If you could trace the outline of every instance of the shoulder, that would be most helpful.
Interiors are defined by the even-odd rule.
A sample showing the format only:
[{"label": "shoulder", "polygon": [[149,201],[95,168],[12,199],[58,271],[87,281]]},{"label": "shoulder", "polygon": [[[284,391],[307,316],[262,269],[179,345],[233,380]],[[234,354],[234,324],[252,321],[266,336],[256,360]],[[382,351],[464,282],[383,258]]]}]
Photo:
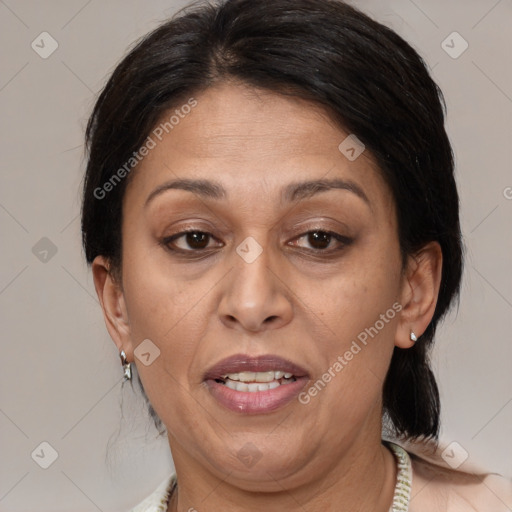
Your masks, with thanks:
[{"label": "shoulder", "polygon": [[465,471],[455,470],[448,466],[441,456],[442,450],[430,443],[418,442],[414,443],[400,443],[410,456],[412,469],[412,486],[410,506],[410,512],[512,512],[512,481],[500,475],[483,471],[466,463],[462,465]]},{"label": "shoulder", "polygon": [[413,475],[413,481],[411,497],[411,512],[433,511],[454,512],[510,512],[512,508],[512,482],[499,475],[487,473],[481,474],[472,474],[441,467],[411,455]]},{"label": "shoulder", "polygon": [[176,476],[174,473],[165,478],[151,494],[129,512],[166,512],[167,508],[168,499],[176,480]]}]

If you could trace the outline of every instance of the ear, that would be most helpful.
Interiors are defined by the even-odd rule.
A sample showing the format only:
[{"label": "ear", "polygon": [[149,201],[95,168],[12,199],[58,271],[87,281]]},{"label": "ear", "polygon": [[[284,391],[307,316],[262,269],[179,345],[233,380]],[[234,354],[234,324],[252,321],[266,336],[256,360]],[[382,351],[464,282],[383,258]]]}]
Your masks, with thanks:
[{"label": "ear", "polygon": [[442,251],[438,242],[430,242],[414,255],[409,256],[403,279],[401,298],[402,309],[396,335],[395,345],[405,349],[415,345],[410,336],[413,331],[418,339],[427,328],[434,314],[440,287],[442,272]]},{"label": "ear", "polygon": [[102,309],[107,329],[112,339],[116,345],[119,351],[124,350],[128,360],[133,360],[133,349],[127,311],[121,284],[117,282],[112,273],[110,267],[108,260],[102,256],[97,256],[92,263],[92,271],[95,287]]}]

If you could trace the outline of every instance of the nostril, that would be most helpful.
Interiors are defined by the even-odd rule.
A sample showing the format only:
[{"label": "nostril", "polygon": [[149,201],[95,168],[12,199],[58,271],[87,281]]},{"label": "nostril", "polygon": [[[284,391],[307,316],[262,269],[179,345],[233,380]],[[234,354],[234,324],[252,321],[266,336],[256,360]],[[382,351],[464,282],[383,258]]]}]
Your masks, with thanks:
[{"label": "nostril", "polygon": [[275,319],[279,318],[275,315],[274,315],[267,317],[264,322],[265,323],[271,323]]}]

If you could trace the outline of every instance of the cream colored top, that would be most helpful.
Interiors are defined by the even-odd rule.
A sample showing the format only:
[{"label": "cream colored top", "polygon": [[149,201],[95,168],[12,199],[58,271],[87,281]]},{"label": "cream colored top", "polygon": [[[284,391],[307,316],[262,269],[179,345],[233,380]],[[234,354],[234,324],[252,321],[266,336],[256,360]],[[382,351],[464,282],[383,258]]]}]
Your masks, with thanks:
[{"label": "cream colored top", "polygon": [[[408,510],[408,512],[512,512],[512,481],[499,475],[484,472],[465,461],[458,470],[452,469],[445,459],[455,467],[458,463],[457,459],[461,454],[457,452],[457,447],[453,450],[448,447],[442,458],[443,449],[434,450],[431,444],[406,442],[393,440],[392,442],[406,449],[405,454],[412,470],[412,487],[409,507],[399,510]],[[176,475],[173,473],[163,481],[150,496],[133,508],[131,512],[166,512],[169,495],[176,481]]]}]

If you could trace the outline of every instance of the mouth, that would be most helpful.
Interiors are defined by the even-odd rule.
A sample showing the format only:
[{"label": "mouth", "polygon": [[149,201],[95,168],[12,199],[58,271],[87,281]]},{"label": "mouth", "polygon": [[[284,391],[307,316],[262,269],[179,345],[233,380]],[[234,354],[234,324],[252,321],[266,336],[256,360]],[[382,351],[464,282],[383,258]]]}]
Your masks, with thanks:
[{"label": "mouth", "polygon": [[212,396],[221,405],[233,411],[249,414],[253,414],[271,412],[284,406],[298,395],[309,379],[307,371],[298,365],[278,356],[269,355],[254,357],[241,354],[237,354],[219,362],[205,374],[204,379]]}]

